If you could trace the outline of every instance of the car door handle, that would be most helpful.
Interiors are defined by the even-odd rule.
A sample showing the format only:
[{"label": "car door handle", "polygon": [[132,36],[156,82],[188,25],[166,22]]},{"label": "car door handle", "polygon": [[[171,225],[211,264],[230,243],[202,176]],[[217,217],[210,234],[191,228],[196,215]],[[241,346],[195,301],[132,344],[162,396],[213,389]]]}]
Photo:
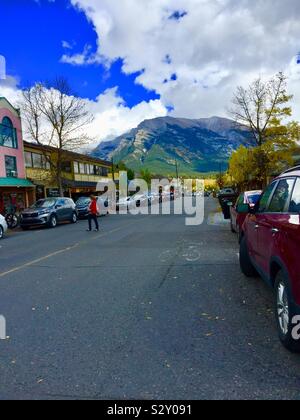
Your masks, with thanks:
[{"label": "car door handle", "polygon": [[273,234],[276,234],[280,232],[280,230],[276,228],[272,228],[271,231]]}]

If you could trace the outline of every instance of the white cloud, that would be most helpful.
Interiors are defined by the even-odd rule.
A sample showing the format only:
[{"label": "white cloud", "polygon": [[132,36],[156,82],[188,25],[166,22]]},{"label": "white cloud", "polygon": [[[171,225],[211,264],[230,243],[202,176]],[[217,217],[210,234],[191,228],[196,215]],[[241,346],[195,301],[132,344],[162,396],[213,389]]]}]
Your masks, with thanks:
[{"label": "white cloud", "polygon": [[[94,146],[98,145],[100,141],[114,138],[135,127],[144,119],[150,119],[167,115],[167,110],[162,104],[160,100],[153,100],[149,102],[142,102],[132,108],[127,107],[123,99],[119,96],[117,87],[106,91],[97,97],[95,101],[85,99],[87,108],[94,117],[94,121],[88,129],[90,136],[96,140]],[[10,77],[4,81],[0,81],[0,96],[4,96],[16,107],[21,103],[21,91],[19,90],[17,80]],[[24,127],[24,135],[26,138],[26,127]]]},{"label": "white cloud", "polygon": [[[124,60],[123,72],[128,73],[144,70],[136,80],[146,88],[156,90],[161,96],[161,100],[164,105],[174,105],[174,115],[188,117],[198,117],[213,114],[225,114],[234,89],[239,84],[246,84],[259,74],[268,77],[281,70],[290,73],[293,59],[300,48],[299,38],[300,32],[300,0],[238,0],[100,0],[72,0],[72,3],[83,10],[92,23],[98,35],[98,59],[104,58],[111,62],[120,57]],[[296,97],[296,117],[300,118],[300,91],[298,83],[292,80],[290,86]],[[299,81],[300,77],[298,70],[293,69],[293,78]],[[177,74],[177,79],[164,84],[173,74]],[[179,19],[169,19],[177,10]]]},{"label": "white cloud", "polygon": [[[76,66],[79,66],[92,64],[98,61],[98,60],[97,56],[93,55],[92,56],[91,50],[92,52],[92,47],[88,44],[86,44],[82,53],[72,54],[64,54],[60,60],[62,63],[69,64]],[[73,47],[69,48],[70,49]]]},{"label": "white cloud", "polygon": [[8,99],[14,106],[17,106],[21,96],[20,95],[20,91],[18,88],[18,81],[16,78],[8,76],[5,80],[0,80],[0,97],[4,97]]},{"label": "white cloud", "polygon": [[[95,116],[95,121],[91,129],[91,135],[100,140],[114,137],[136,126],[144,119],[167,115],[166,106],[172,106],[176,109],[171,113],[175,116],[197,118],[212,115],[227,116],[226,111],[235,88],[238,84],[247,85],[259,74],[266,77],[273,75],[280,70],[284,70],[290,78],[290,91],[295,94],[295,117],[300,119],[300,67],[296,62],[296,55],[300,49],[300,4],[299,0],[181,0],[96,0],[72,0],[72,4],[83,9],[98,35],[98,49],[96,53],[87,43],[82,53],[75,55],[70,51],[65,53],[61,61],[74,65],[87,65],[99,61],[107,66],[120,57],[124,60],[123,72],[130,73],[143,70],[136,81],[149,89],[154,89],[161,95],[161,99],[147,103],[143,102],[130,109],[125,105],[116,88],[108,90],[98,97],[96,101],[87,101],[88,106]],[[0,95],[5,96],[14,103],[18,100],[17,80],[10,78],[5,82],[0,82]],[[179,19],[169,18],[177,11]],[[64,42],[65,49],[74,44]]]},{"label": "white cloud", "polygon": [[148,103],[143,101],[131,109],[126,106],[123,100],[117,93],[117,88],[113,88],[108,90],[99,96],[95,102],[87,101],[87,105],[91,112],[95,118],[91,128],[90,133],[97,141],[107,139],[111,139],[120,135],[138,125],[142,120],[165,116],[167,115],[167,110],[162,104],[160,100],[153,100]]}]

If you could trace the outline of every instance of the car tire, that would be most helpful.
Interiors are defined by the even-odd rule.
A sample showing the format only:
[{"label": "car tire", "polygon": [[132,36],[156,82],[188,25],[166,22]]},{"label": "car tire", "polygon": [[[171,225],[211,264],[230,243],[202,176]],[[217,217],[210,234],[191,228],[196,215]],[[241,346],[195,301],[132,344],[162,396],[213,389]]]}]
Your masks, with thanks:
[{"label": "car tire", "polygon": [[77,214],[74,212],[72,215],[71,222],[72,224],[76,224],[78,220]]},{"label": "car tire", "polygon": [[[276,277],[275,286],[275,312],[276,322],[278,330],[280,340],[284,347],[290,351],[294,353],[300,353],[300,337],[296,340],[293,336],[293,331],[296,326],[293,322],[293,318],[300,315],[295,308],[295,306],[292,298],[292,294],[289,281],[288,281],[287,277],[283,271],[280,271]],[[298,330],[299,333],[299,327]]]},{"label": "car tire", "polygon": [[4,230],[2,226],[0,226],[0,240],[4,238]]},{"label": "car tire", "polygon": [[244,236],[241,241],[240,246],[240,267],[242,272],[245,276],[250,278],[252,277],[256,277],[259,275],[258,274],[250,259],[248,247],[246,237]]},{"label": "car tire", "polygon": [[52,228],[52,229],[57,227],[57,219],[55,215],[52,215],[50,218],[49,223],[49,227]]}]

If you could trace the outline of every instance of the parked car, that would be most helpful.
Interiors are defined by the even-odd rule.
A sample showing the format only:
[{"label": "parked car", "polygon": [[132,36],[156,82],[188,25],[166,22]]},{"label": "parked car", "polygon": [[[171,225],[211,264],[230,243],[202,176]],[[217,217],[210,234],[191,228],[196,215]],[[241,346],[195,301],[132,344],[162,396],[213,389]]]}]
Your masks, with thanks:
[{"label": "parked car", "polygon": [[130,201],[130,197],[123,197],[125,198],[120,198],[117,200],[116,207],[117,211],[120,211],[120,209],[128,211],[126,210],[128,210],[128,206]]},{"label": "parked car", "polygon": [[69,221],[74,224],[77,222],[78,216],[75,204],[72,199],[68,198],[48,198],[37,201],[34,205],[22,212],[20,225],[23,230],[27,230],[32,227],[37,226],[46,226],[51,228],[55,228],[58,223]]},{"label": "parked car", "polygon": [[220,191],[217,195],[218,198],[222,196],[234,195],[235,194],[235,190],[232,188],[227,188],[220,190]]},{"label": "parked car", "polygon": [[117,201],[117,211],[121,210],[120,209],[124,210],[129,210],[130,208],[143,207],[148,206],[149,204],[149,197],[148,195],[138,194],[134,194],[136,195],[132,196],[121,198]]},{"label": "parked car", "polygon": [[[76,202],[76,209],[78,213],[78,217],[82,219],[84,219],[88,217],[90,204],[91,204],[91,198],[87,197],[80,197]],[[99,212],[99,216],[104,216],[108,214],[108,201],[103,199],[100,197],[98,197],[97,201]]]},{"label": "parked car", "polygon": [[233,189],[229,188],[221,191],[218,196],[219,202],[225,219],[228,220],[230,219],[230,208],[229,204],[233,203],[237,200],[238,196],[238,195]]},{"label": "parked car", "polygon": [[135,194],[135,195],[129,198],[128,204],[129,208],[142,207],[148,206],[149,204],[148,195],[139,194]]},{"label": "parked car", "polygon": [[5,219],[1,214],[0,216],[0,240],[3,239],[4,236],[7,231],[8,227]]},{"label": "parked car", "polygon": [[238,199],[234,205],[230,202],[228,204],[230,208],[231,229],[233,233],[237,233],[239,234],[241,230],[247,215],[249,211],[249,207],[255,207],[261,196],[262,191],[249,191],[241,193]]},{"label": "parked car", "polygon": [[240,255],[240,263],[242,272],[248,277],[261,275],[274,290],[275,298],[275,314],[280,340],[288,350],[300,352],[300,341],[295,333],[296,321],[296,316],[300,315],[300,183],[300,166],[286,172],[272,182],[267,188],[254,208],[250,208],[241,232]]}]

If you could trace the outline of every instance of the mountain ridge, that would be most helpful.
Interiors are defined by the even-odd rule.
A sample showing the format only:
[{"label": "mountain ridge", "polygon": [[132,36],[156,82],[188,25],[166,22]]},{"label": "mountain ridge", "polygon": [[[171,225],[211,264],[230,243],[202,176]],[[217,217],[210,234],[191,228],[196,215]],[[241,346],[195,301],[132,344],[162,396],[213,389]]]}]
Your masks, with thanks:
[{"label": "mountain ridge", "polygon": [[229,159],[233,151],[241,145],[249,147],[254,145],[251,133],[246,127],[239,125],[230,119],[214,116],[215,117],[197,119],[177,118],[167,116],[142,121],[137,127],[111,141],[101,143],[93,152],[93,156],[105,159],[113,159],[117,163],[121,160],[130,168],[138,172],[142,169],[149,169],[153,174],[173,176],[176,160],[179,166],[181,174],[186,175],[201,173],[214,172],[227,169]]}]

